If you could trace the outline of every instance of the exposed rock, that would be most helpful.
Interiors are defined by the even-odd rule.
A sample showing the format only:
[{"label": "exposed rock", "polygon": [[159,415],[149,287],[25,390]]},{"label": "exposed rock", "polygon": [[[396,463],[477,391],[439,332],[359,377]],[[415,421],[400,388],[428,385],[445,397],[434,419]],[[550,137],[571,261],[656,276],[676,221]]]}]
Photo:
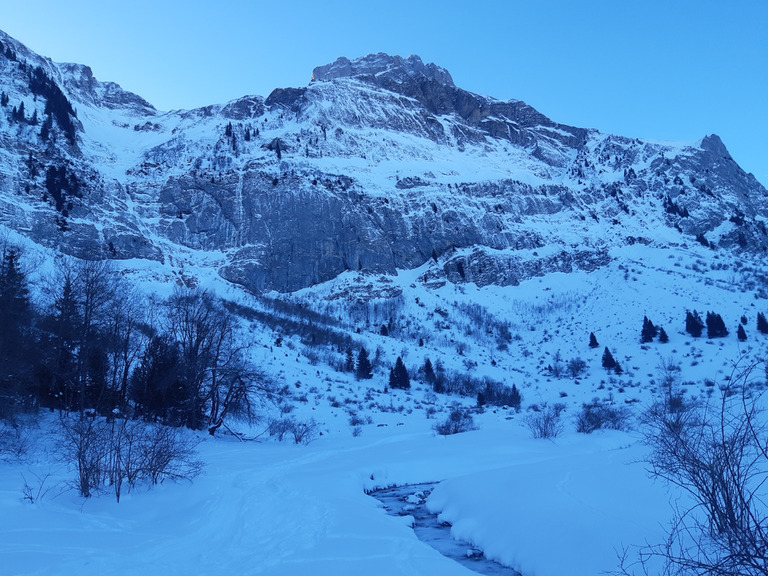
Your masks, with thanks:
[{"label": "exposed rock", "polygon": [[84,113],[77,146],[71,145],[55,122],[44,140],[39,128],[0,114],[0,223],[38,242],[84,258],[182,260],[197,249],[213,253],[221,276],[255,291],[293,291],[334,278],[347,269],[386,275],[437,261],[424,280],[435,287],[444,281],[507,285],[555,271],[591,270],[607,263],[609,247],[655,240],[655,231],[688,242],[700,237],[711,247],[760,253],[768,247],[768,191],[736,164],[716,135],[685,147],[621,137],[555,123],[522,101],[499,101],[459,89],[446,70],[418,59],[378,54],[317,67],[309,87],[277,89],[265,100],[252,96],[194,110],[159,114],[148,103],[110,83],[99,83],[87,66],[53,64],[11,40],[16,60],[0,53],[0,89],[43,117],[45,102],[31,94],[25,65],[40,65],[86,113],[87,107],[115,112],[110,130],[124,130],[114,142],[99,139],[103,134]]},{"label": "exposed rock", "polygon": [[399,56],[393,56],[383,53],[376,53],[352,60],[342,57],[330,64],[316,67],[312,73],[311,81],[328,81],[345,77],[376,77],[379,81],[388,80],[403,82],[416,78],[422,78],[450,86],[455,85],[448,71],[432,63],[425,65],[419,56],[412,55],[404,59]]}]

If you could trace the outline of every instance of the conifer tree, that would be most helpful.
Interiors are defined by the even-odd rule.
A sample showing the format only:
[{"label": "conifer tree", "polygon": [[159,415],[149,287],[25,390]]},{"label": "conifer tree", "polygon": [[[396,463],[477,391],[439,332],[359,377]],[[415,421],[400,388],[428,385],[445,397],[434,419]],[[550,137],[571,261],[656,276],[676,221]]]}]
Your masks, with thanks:
[{"label": "conifer tree", "polygon": [[390,377],[389,382],[390,388],[409,389],[410,387],[410,379],[401,357],[398,356],[394,367],[390,371]]},{"label": "conifer tree", "polygon": [[521,395],[515,384],[513,384],[510,393],[510,403],[512,407],[519,411],[521,404]]},{"label": "conifer tree", "polygon": [[617,364],[615,360],[607,346],[606,345],[602,358],[602,366],[608,370],[614,369]]},{"label": "conifer tree", "polygon": [[728,335],[727,329],[721,315],[711,312],[707,312],[706,316],[707,336],[709,338],[713,338],[724,337]]},{"label": "conifer tree", "polygon": [[19,258],[20,254],[16,248],[7,248],[3,252],[0,262],[0,333],[0,418],[11,416],[19,403],[31,401],[30,395],[24,393],[25,386],[31,383],[33,358],[30,353],[33,348],[31,340],[32,309],[26,277],[20,266]]},{"label": "conifer tree", "polygon": [[434,384],[436,379],[436,375],[432,364],[429,358],[426,358],[424,364],[423,369],[425,382],[429,384]]},{"label": "conifer tree", "polygon": [[345,366],[345,370],[349,372],[355,372],[355,364],[353,352],[351,348],[352,347],[348,347],[346,351]]},{"label": "conifer tree", "polygon": [[651,342],[658,332],[657,328],[654,325],[645,315],[643,321],[643,326],[641,332],[641,343],[647,343]]},{"label": "conifer tree", "polygon": [[742,342],[747,340],[747,338],[743,325],[739,324],[737,330],[737,336],[738,340]]},{"label": "conifer tree", "polygon": [[693,337],[697,338],[701,336],[704,327],[704,323],[696,310],[692,311],[694,312],[688,311],[686,313],[686,331]]},{"label": "conifer tree", "polygon": [[589,347],[591,348],[595,348],[599,347],[599,344],[593,332],[591,332],[589,338]]},{"label": "conifer tree", "polygon": [[663,327],[659,327],[659,342],[662,343],[667,343],[669,342],[669,338],[666,332]]},{"label": "conifer tree", "polygon": [[768,321],[765,316],[762,312],[757,312],[757,330],[762,334],[768,334]]},{"label": "conifer tree", "polygon": [[365,348],[362,346],[358,355],[355,373],[357,379],[368,379],[372,378],[372,366],[369,359],[368,354]]}]

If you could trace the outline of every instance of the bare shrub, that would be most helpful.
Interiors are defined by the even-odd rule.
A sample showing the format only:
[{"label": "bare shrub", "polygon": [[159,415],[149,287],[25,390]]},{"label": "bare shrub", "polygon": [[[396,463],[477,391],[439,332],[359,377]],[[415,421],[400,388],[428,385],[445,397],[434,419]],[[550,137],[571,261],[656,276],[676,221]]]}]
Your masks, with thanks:
[{"label": "bare shrub", "polygon": [[272,419],[269,423],[268,431],[270,436],[276,437],[278,441],[282,441],[287,433],[289,433],[291,429],[291,419],[287,418],[280,418],[278,419]]},{"label": "bare shrub", "polygon": [[23,499],[33,504],[42,500],[53,488],[52,484],[45,485],[52,475],[50,472],[42,474],[31,472],[31,475],[34,476],[34,480],[31,484],[23,473],[21,474],[24,485],[22,489]]},{"label": "bare shrub", "polygon": [[288,434],[292,436],[296,444],[308,444],[318,435],[319,425],[312,419],[305,421],[300,421],[293,418],[281,418],[271,420],[269,426],[269,434],[276,437],[278,441],[282,441]]},{"label": "bare shrub", "polygon": [[181,430],[157,424],[123,420],[108,422],[101,418],[82,416],[61,419],[61,457],[66,461],[74,463],[77,472],[76,487],[82,496],[89,497],[97,490],[104,486],[111,486],[119,503],[125,482],[131,489],[144,480],[156,484],[166,479],[190,479],[202,472],[202,463],[196,459],[194,447],[189,439]]},{"label": "bare shrub", "polygon": [[444,435],[449,435],[466,432],[477,429],[472,416],[466,411],[459,408],[454,408],[443,422],[437,424],[433,427],[437,434]]},{"label": "bare shrub", "polygon": [[628,574],[637,565],[645,571],[655,561],[661,560],[664,565],[663,573],[676,575],[755,576],[768,574],[768,503],[765,498],[765,486],[768,481],[768,428],[758,406],[763,400],[758,396],[750,396],[749,387],[754,364],[740,373],[732,375],[729,387],[725,389],[719,406],[710,406],[688,401],[659,401],[650,408],[644,418],[645,441],[651,450],[648,462],[652,474],[680,488],[691,498],[683,508],[676,499],[666,544],[639,547],[637,560],[627,565],[627,553],[622,560],[621,573]]},{"label": "bare shrub", "polygon": [[601,402],[596,398],[590,403],[585,403],[576,418],[576,431],[582,433],[589,434],[599,429],[622,430],[626,430],[629,424],[630,414],[629,410],[625,407],[615,406]]},{"label": "bare shrub", "polygon": [[538,439],[550,439],[558,437],[563,432],[562,413],[565,409],[565,405],[561,403],[556,403],[552,405],[544,405],[530,414],[525,418],[525,422],[531,433],[533,438]]},{"label": "bare shrub", "polygon": [[291,431],[295,444],[309,444],[317,436],[319,425],[312,419],[307,421],[293,421],[293,425]]},{"label": "bare shrub", "polygon": [[579,357],[573,359],[568,362],[567,369],[569,373],[572,378],[577,378],[585,371],[587,366],[585,361]]},{"label": "bare shrub", "polygon": [[28,432],[18,419],[12,420],[6,420],[0,419],[0,460],[17,461],[23,459],[29,450],[30,444],[30,437]]},{"label": "bare shrub", "polygon": [[93,491],[101,486],[104,475],[105,461],[107,454],[107,448],[105,440],[107,428],[103,420],[82,415],[73,418],[61,417],[61,431],[62,437],[60,445],[61,455],[66,461],[73,462],[76,468],[77,474],[75,485],[82,497],[90,497]]}]

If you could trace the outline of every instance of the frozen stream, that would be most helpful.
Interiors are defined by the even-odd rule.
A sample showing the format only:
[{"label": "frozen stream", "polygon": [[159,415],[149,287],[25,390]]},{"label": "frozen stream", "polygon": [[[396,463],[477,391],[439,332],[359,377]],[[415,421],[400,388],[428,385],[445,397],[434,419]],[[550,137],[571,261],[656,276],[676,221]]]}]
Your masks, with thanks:
[{"label": "frozen stream", "polygon": [[436,483],[423,483],[421,484],[410,484],[388,488],[374,490],[370,494],[382,503],[383,507],[389,514],[397,516],[409,516],[413,518],[412,528],[417,537],[445,556],[478,573],[490,576],[520,576],[519,572],[486,558],[481,550],[466,542],[451,537],[451,525],[438,519],[438,516],[429,512],[426,506],[426,501]]}]

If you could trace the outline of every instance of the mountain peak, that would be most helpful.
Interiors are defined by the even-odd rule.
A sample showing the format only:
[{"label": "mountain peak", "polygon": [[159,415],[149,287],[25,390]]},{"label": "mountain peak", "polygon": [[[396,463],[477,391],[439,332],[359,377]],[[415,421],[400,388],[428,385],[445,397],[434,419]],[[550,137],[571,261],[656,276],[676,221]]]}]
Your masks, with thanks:
[{"label": "mountain peak", "polygon": [[424,64],[420,57],[416,55],[412,55],[406,58],[399,56],[382,53],[368,55],[352,60],[342,57],[327,65],[316,67],[313,71],[311,81],[329,81],[337,78],[367,76],[391,79],[401,82],[417,77],[421,77],[454,87],[451,75],[447,70],[432,63]]}]

